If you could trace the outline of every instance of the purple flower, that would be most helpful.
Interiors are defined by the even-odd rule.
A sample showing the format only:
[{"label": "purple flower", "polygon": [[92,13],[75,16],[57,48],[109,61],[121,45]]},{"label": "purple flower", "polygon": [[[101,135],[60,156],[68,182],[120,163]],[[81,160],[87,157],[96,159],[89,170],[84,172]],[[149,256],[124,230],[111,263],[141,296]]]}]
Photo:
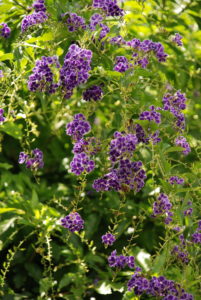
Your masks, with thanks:
[{"label": "purple flower", "polygon": [[103,17],[99,14],[96,13],[92,15],[90,19],[90,24],[89,26],[90,30],[95,31],[96,27],[96,25],[100,25],[103,20]]},{"label": "purple flower", "polygon": [[43,0],[37,0],[33,3],[32,7],[34,8],[35,12],[41,12],[39,11],[45,12],[46,10],[46,8]]},{"label": "purple flower", "polygon": [[0,109],[0,122],[4,122],[5,121],[5,117],[3,116],[4,112],[4,109]]},{"label": "purple flower", "polygon": [[181,40],[183,37],[178,33],[176,33],[174,37],[173,36],[172,41],[178,45],[178,46],[182,46],[183,44]]},{"label": "purple flower", "polygon": [[11,31],[10,27],[7,27],[9,26],[5,23],[1,23],[0,26],[0,36],[5,37],[3,38],[8,38],[10,35]]},{"label": "purple flower", "polygon": [[91,101],[92,100],[97,101],[101,99],[103,94],[103,91],[100,86],[94,85],[92,86],[86,90],[83,94],[83,99],[87,101]]},{"label": "purple flower", "polygon": [[128,62],[127,58],[123,56],[117,56],[115,60],[116,60],[116,65],[114,66],[114,70],[118,72],[122,72],[121,73],[126,71],[131,66]]},{"label": "purple flower", "polygon": [[122,9],[120,9],[118,5],[116,0],[93,0],[93,7],[95,8],[99,8],[103,10],[107,15],[108,16],[123,16],[124,13]]},{"label": "purple flower", "polygon": [[161,122],[161,115],[160,113],[155,111],[156,108],[153,106],[150,107],[151,111],[145,111],[140,114],[139,119],[142,120],[154,121],[155,123],[160,124]]},{"label": "purple flower", "polygon": [[119,132],[115,132],[114,134],[114,138],[110,143],[110,152],[109,150],[110,160],[113,162],[115,162],[121,159],[128,157],[132,157],[132,156],[137,144],[138,144],[138,139],[136,135],[132,134],[124,134]]},{"label": "purple flower", "polygon": [[185,155],[187,155],[190,151],[191,153],[191,149],[186,139],[187,138],[182,137],[184,136],[179,136],[175,141],[175,145],[178,146],[185,148],[183,149],[185,150],[181,152]]},{"label": "purple flower", "polygon": [[21,25],[21,31],[24,32],[25,32],[28,28],[38,24],[44,23],[48,18],[48,17],[44,11],[37,11],[39,12],[35,12],[32,14],[28,15],[23,18]]},{"label": "purple flower", "polygon": [[193,296],[185,292],[178,283],[175,282],[167,279],[163,276],[156,277],[154,276],[149,280],[146,278],[141,274],[137,272],[135,272],[132,276],[128,283],[128,289],[129,291],[134,290],[135,295],[140,295],[144,294],[158,298],[168,300],[175,300],[184,299],[193,300]]},{"label": "purple flower", "polygon": [[51,94],[55,93],[57,89],[59,86],[59,84],[54,82],[54,75],[50,67],[50,66],[55,65],[58,69],[60,66],[57,56],[50,57],[42,56],[42,58],[41,59],[36,61],[36,64],[32,71],[34,72],[29,76],[28,85],[29,90],[34,92],[38,91],[45,92]]},{"label": "purple flower", "polygon": [[83,153],[76,154],[70,164],[71,168],[71,173],[72,171],[75,175],[79,175],[84,172],[90,173],[95,168],[95,164],[94,161],[89,158],[86,153],[82,152]]},{"label": "purple flower", "polygon": [[88,121],[86,121],[86,119],[84,115],[82,114],[77,114],[74,116],[74,120],[66,125],[66,134],[73,137],[74,140],[77,141],[81,140],[85,134],[87,134],[91,129],[91,127]]},{"label": "purple flower", "polygon": [[193,209],[191,208],[189,208],[185,210],[184,213],[185,216],[191,216],[193,211]]},{"label": "purple flower", "polygon": [[87,27],[85,23],[85,19],[80,16],[79,16],[75,13],[70,13],[66,12],[68,13],[62,14],[62,17],[66,17],[67,15],[67,20],[66,18],[65,23],[67,26],[69,31],[72,32],[76,31],[80,29],[81,29],[85,30]]},{"label": "purple flower", "polygon": [[143,188],[146,177],[145,171],[142,168],[142,163],[141,161],[133,162],[128,159],[123,159],[118,162],[117,168],[112,168],[110,172],[106,174],[103,178],[96,179],[93,184],[93,188],[97,191],[105,191],[114,189],[114,190],[118,191],[122,190],[123,191],[136,190],[134,191],[138,192]]},{"label": "purple flower", "polygon": [[32,155],[31,159],[30,156],[24,152],[20,152],[19,156],[18,163],[21,164],[25,163],[27,168],[29,168],[33,170],[37,170],[44,167],[43,156],[43,152],[39,149],[37,148],[32,151]]},{"label": "purple flower", "polygon": [[172,217],[173,213],[169,211],[172,207],[172,204],[171,204],[167,195],[163,193],[161,193],[158,197],[157,199],[158,200],[153,203],[153,215],[151,216],[155,217],[159,215],[167,216],[164,220],[165,223],[168,224],[172,221],[171,215]]},{"label": "purple flower", "polygon": [[183,94],[178,90],[175,94],[168,93],[163,96],[163,109],[167,111],[170,111],[176,118],[176,125],[181,131],[184,130],[185,126],[185,121],[184,114],[180,111],[183,110],[186,108],[186,100],[185,94]]},{"label": "purple flower", "polygon": [[81,153],[84,152],[89,156],[94,155],[98,152],[99,152],[101,148],[100,149],[100,144],[99,140],[94,137],[89,137],[85,139],[83,138],[78,141],[74,144],[73,151],[71,151],[75,154]]},{"label": "purple flower", "polygon": [[115,241],[116,239],[114,235],[110,233],[106,233],[106,234],[102,236],[102,243],[104,243],[106,245],[112,245]]},{"label": "purple flower", "polygon": [[192,234],[192,242],[196,244],[201,244],[201,220],[198,221],[198,226],[195,232],[195,233]]},{"label": "purple flower", "polygon": [[61,69],[60,70],[60,82],[65,94],[65,98],[70,98],[73,92],[73,89],[81,84],[86,83],[89,77],[89,72],[91,69],[90,65],[92,57],[92,52],[89,50],[84,49],[80,48],[75,44],[74,44],[69,47],[69,48],[68,52],[65,57],[64,59],[64,63]]},{"label": "purple flower", "polygon": [[61,225],[66,228],[70,231],[72,232],[79,231],[84,228],[84,221],[79,214],[80,213],[74,212],[71,213],[65,217],[61,219]]},{"label": "purple flower", "polygon": [[184,179],[177,176],[172,176],[169,178],[169,182],[171,185],[176,184],[184,184]]},{"label": "purple flower", "polygon": [[141,59],[136,62],[140,65],[141,65],[142,68],[146,68],[149,62],[147,58],[145,57]]},{"label": "purple flower", "polygon": [[127,264],[129,268],[134,268],[135,264],[135,260],[133,256],[129,256],[117,255],[117,251],[115,249],[110,255],[108,258],[108,262],[110,267],[115,267],[121,269],[123,269]]}]

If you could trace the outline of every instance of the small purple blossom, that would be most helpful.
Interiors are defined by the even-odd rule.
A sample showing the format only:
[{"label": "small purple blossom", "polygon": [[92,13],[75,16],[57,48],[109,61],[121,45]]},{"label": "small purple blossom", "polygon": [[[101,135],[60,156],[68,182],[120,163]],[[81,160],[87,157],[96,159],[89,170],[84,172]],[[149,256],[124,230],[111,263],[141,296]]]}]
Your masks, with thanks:
[{"label": "small purple blossom", "polygon": [[92,15],[90,19],[90,23],[89,27],[91,31],[95,31],[96,27],[96,25],[100,25],[103,20],[103,17],[99,14],[96,13]]},{"label": "small purple blossom", "polygon": [[135,190],[135,192],[139,192],[143,187],[145,183],[143,182],[146,178],[146,174],[144,170],[142,168],[142,162],[140,161],[133,162],[128,159],[121,159],[118,163],[117,168],[112,168],[110,172],[106,174],[103,178],[96,179],[93,184],[93,188],[97,191],[106,191],[114,189],[114,190],[119,191],[123,190],[124,191]]},{"label": "small purple blossom", "polygon": [[184,179],[177,176],[172,176],[169,178],[169,182],[171,185],[176,184],[184,184]]},{"label": "small purple blossom", "polygon": [[123,56],[117,56],[115,60],[116,62],[115,67],[114,65],[114,70],[118,72],[122,72],[121,73],[126,71],[127,70],[128,70],[131,65],[128,62],[127,58]]},{"label": "small purple blossom", "polygon": [[84,172],[90,173],[95,168],[95,164],[94,161],[89,158],[86,153],[83,152],[75,155],[74,155],[73,159],[70,164],[71,168],[71,172],[78,176]]},{"label": "small purple blossom", "polygon": [[138,139],[136,135],[132,134],[124,134],[119,132],[115,132],[114,134],[114,138],[110,143],[110,149],[109,153],[110,159],[112,162],[115,162],[125,157],[132,157],[132,156],[137,144],[138,144]]},{"label": "small purple blossom", "polygon": [[191,216],[193,212],[193,208],[189,207],[191,208],[189,208],[184,211],[184,215],[187,216]]},{"label": "small purple blossom", "polygon": [[35,25],[44,23],[48,18],[48,17],[44,11],[37,11],[39,12],[35,12],[32,14],[28,15],[23,18],[21,25],[21,31],[24,32],[30,27],[35,26]]},{"label": "small purple blossom", "polygon": [[185,155],[187,155],[190,151],[191,153],[191,149],[186,139],[187,138],[182,137],[184,136],[180,136],[176,138],[175,143],[176,146],[179,146],[184,148],[184,151],[181,152]]},{"label": "small purple blossom", "polygon": [[116,239],[114,235],[110,233],[107,233],[101,237],[102,239],[102,243],[104,243],[106,245],[113,245],[113,243],[114,243]]},{"label": "small purple blossom", "polygon": [[46,10],[46,8],[44,2],[46,1],[42,0],[37,0],[33,3],[32,7],[34,8],[35,12],[41,12],[39,11],[45,12]]},{"label": "small purple blossom", "polygon": [[108,262],[110,267],[114,267],[116,268],[123,269],[127,264],[130,269],[134,268],[135,264],[135,260],[133,256],[129,256],[117,255],[117,251],[115,249],[110,255],[108,258]]},{"label": "small purple blossom", "polygon": [[70,13],[66,12],[68,13],[62,14],[62,17],[68,17],[65,20],[65,24],[67,25],[69,32],[73,32],[78,30],[80,29],[85,30],[87,27],[85,23],[85,19],[80,16],[79,16],[75,13]]},{"label": "small purple blossom", "polygon": [[29,155],[24,152],[20,152],[18,162],[20,164],[26,163],[25,164],[28,169],[30,169],[38,171],[37,170],[44,167],[43,154],[43,153],[40,149],[36,148],[37,149],[32,150],[32,156]]},{"label": "small purple blossom", "polygon": [[34,72],[29,76],[28,85],[29,90],[33,92],[39,91],[44,92],[51,94],[55,93],[57,89],[59,86],[59,84],[54,82],[54,75],[52,71],[51,66],[55,65],[57,69],[58,67],[59,69],[60,65],[57,56],[50,57],[42,56],[41,60],[37,60],[35,66],[32,71]]},{"label": "small purple blossom", "polygon": [[103,91],[101,87],[96,85],[94,85],[92,86],[86,90],[83,94],[83,99],[87,101],[93,101],[91,100],[97,101],[101,99],[103,94]]},{"label": "small purple blossom", "polygon": [[153,212],[152,217],[155,217],[159,215],[161,216],[165,216],[164,222],[166,223],[164,224],[169,224],[172,220],[173,213],[169,211],[172,207],[172,204],[171,204],[167,195],[163,193],[162,193],[158,196],[157,201],[156,200],[153,204]]},{"label": "small purple blossom", "polygon": [[61,219],[61,225],[66,228],[71,232],[79,231],[84,228],[84,221],[81,217],[79,213],[75,212],[73,212],[71,213],[65,217]]},{"label": "small purple blossom", "polygon": [[117,0],[93,0],[93,7],[95,8],[99,8],[103,10],[105,12],[107,16],[123,16],[124,13],[122,9],[121,10],[117,4]]},{"label": "small purple blossom", "polygon": [[77,141],[81,140],[85,134],[87,134],[91,129],[91,127],[88,121],[86,121],[86,119],[84,115],[82,114],[78,114],[74,115],[74,120],[66,125],[66,134],[73,137],[74,140]]},{"label": "small purple blossom", "polygon": [[178,45],[178,46],[182,46],[183,44],[181,40],[183,37],[178,33],[176,33],[174,37],[173,36],[172,41]]},{"label": "small purple blossom", "polygon": [[60,83],[64,93],[64,98],[68,99],[72,96],[73,90],[73,89],[81,84],[86,83],[89,77],[89,72],[91,69],[90,65],[92,57],[92,51],[85,49],[80,48],[80,47],[75,44],[72,44],[69,48],[68,52],[66,55],[64,59],[64,63],[61,69],[60,70]]},{"label": "small purple blossom", "polygon": [[140,114],[139,119],[142,120],[154,121],[155,123],[160,124],[161,122],[161,115],[160,113],[155,111],[155,107],[153,106],[150,107],[151,110],[149,111],[145,111]]},{"label": "small purple blossom", "polygon": [[0,36],[4,37],[5,38],[9,38],[9,37],[11,33],[11,31],[10,27],[8,27],[7,23],[1,23],[0,26]]},{"label": "small purple blossom", "polygon": [[3,116],[4,112],[4,109],[1,108],[0,111],[0,122],[4,122],[5,121],[5,117]]}]

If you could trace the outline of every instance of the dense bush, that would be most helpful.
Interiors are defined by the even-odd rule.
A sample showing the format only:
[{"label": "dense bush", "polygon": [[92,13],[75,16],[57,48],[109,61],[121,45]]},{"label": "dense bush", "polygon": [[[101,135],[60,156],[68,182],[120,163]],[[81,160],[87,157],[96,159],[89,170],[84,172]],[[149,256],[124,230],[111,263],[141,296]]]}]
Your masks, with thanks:
[{"label": "dense bush", "polygon": [[200,253],[201,233],[200,199],[201,193],[200,88],[201,7],[199,1],[122,1],[110,0],[48,1],[1,0],[0,5],[1,18],[0,33],[1,44],[0,53],[0,133],[1,147],[0,236],[1,258],[0,293],[1,299],[125,299],[163,299],[167,300],[188,299],[201,299]]}]

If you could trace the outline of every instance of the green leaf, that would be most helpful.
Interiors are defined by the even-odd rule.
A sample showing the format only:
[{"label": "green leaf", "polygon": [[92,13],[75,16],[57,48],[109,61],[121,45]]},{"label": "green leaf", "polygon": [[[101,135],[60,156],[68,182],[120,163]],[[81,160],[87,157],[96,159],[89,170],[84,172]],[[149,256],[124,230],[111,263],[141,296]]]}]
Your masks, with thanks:
[{"label": "green leaf", "polygon": [[2,131],[13,137],[17,139],[21,139],[23,136],[22,130],[20,126],[14,123],[10,122],[8,122],[4,123],[1,127],[0,125],[0,131]]},{"label": "green leaf", "polygon": [[176,147],[171,147],[164,151],[164,153],[176,152],[180,152],[184,150],[184,148],[183,147],[179,147],[175,146]]},{"label": "green leaf", "polygon": [[2,168],[8,170],[12,168],[13,166],[11,164],[5,163],[0,163],[0,168]]},{"label": "green leaf", "polygon": [[11,60],[13,60],[13,53],[7,53],[0,56],[0,61]]}]

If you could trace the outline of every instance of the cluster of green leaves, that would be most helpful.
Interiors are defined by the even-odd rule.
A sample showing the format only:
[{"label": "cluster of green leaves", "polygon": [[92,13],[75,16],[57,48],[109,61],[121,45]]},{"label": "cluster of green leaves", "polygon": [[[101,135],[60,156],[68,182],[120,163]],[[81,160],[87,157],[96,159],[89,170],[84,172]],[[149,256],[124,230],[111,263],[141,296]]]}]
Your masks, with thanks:
[{"label": "cluster of green leaves", "polygon": [[[201,155],[201,143],[199,139],[201,110],[200,98],[200,54],[201,32],[200,1],[123,1],[122,6],[126,13],[124,18],[106,18],[105,22],[111,29],[109,36],[113,37],[121,34],[127,41],[134,38],[147,39],[162,43],[169,56],[167,62],[162,65],[153,59],[146,70],[138,67],[132,74],[128,73],[123,74],[113,71],[115,56],[125,54],[125,49],[107,43],[107,37],[103,44],[97,40],[99,33],[90,31],[70,33],[61,21],[60,14],[68,11],[77,13],[88,20],[95,11],[91,7],[91,0],[79,1],[49,0],[45,1],[50,17],[46,23],[33,28],[23,35],[20,31],[21,20],[27,14],[32,2],[23,0],[2,0],[0,4],[1,22],[7,22],[12,31],[10,39],[0,41],[0,67],[5,75],[0,81],[1,106],[5,111],[6,122],[0,125],[1,156],[0,167],[1,171],[0,188],[0,242],[1,258],[0,298],[5,299],[65,299],[74,300],[94,298],[99,299],[137,299],[133,292],[127,292],[126,283],[130,277],[131,271],[113,271],[108,265],[107,258],[113,249],[135,256],[138,265],[142,267],[147,276],[162,275],[179,283],[197,299],[200,299],[200,254],[198,246],[189,247],[190,261],[189,265],[181,265],[170,253],[174,245],[178,243],[178,234],[170,229],[175,225],[183,226],[185,237],[190,236],[195,230],[200,211]],[[123,131],[137,120],[140,112],[145,110],[151,105],[161,106],[162,98],[168,85],[172,85],[176,89],[186,93],[188,100],[188,106],[185,112],[187,123],[187,130],[185,134],[193,151],[186,157],[182,156],[180,147],[174,147],[174,139],[178,134],[172,125],[174,121],[169,112],[163,112],[163,122],[160,126],[162,142],[155,146],[147,145],[136,150],[134,159],[143,161],[147,175],[146,185],[142,191],[136,194],[132,191],[125,194],[114,192],[97,193],[92,187],[93,180],[103,175],[109,167],[108,154],[108,145],[115,131]],[[61,92],[50,96],[43,93],[31,93],[27,87],[27,81],[37,60],[42,56],[58,55],[61,65],[70,44],[75,43],[93,51],[92,69],[90,78],[86,84],[79,86],[69,100],[63,99]],[[83,113],[88,119],[92,126],[91,136],[95,136],[101,140],[101,150],[96,159],[97,168],[89,175],[78,178],[69,171],[69,165],[72,158],[72,141],[65,133],[65,126],[72,118],[75,113]],[[152,205],[157,195],[158,188],[167,194],[174,205],[174,223],[167,228],[161,220],[151,218]],[[35,175],[18,164],[19,151],[28,151],[37,147],[44,152],[45,167]],[[71,234],[61,227],[59,220],[76,207],[85,221],[84,232]],[[82,92],[93,84],[103,84],[104,98],[98,103],[82,101]],[[117,240],[113,247],[105,249],[101,242],[101,235],[107,231],[109,227],[116,233]],[[168,177],[179,174],[185,181],[185,186],[173,187],[167,183]],[[183,36],[184,47],[179,48],[171,42],[171,36],[177,32]],[[184,217],[183,213],[189,200],[193,202],[193,217]],[[147,121],[140,121],[143,126],[147,126]]]}]

